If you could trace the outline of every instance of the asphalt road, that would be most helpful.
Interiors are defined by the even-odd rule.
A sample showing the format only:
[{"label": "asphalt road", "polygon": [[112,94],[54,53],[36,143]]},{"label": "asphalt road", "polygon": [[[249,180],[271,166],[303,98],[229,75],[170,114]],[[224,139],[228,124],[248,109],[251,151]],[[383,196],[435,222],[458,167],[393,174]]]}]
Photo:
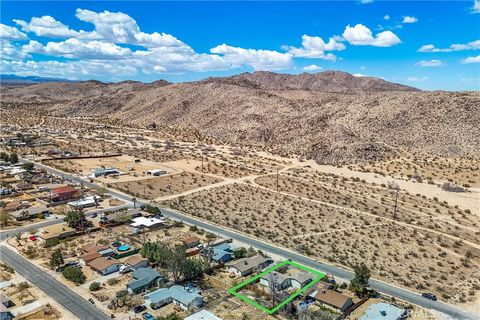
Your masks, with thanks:
[{"label": "asphalt road", "polygon": [[[319,270],[332,276],[344,279],[353,279],[353,272],[331,265],[320,262],[291,251],[247,236],[193,217],[162,208],[160,208],[165,216],[182,221],[188,224],[193,224],[208,231],[225,237],[230,238],[261,250],[265,252],[284,257],[286,259],[291,259],[305,265]],[[424,298],[419,294],[375,279],[371,279],[370,284],[373,289],[388,295],[398,298],[425,308],[439,311],[455,319],[462,320],[467,320],[480,319],[480,317],[462,310],[452,305],[437,301],[432,301]],[[36,166],[44,169],[51,173],[61,176],[71,181],[82,183],[86,186],[94,188],[101,188],[101,186],[89,182],[70,174],[65,173],[41,164],[35,163]],[[132,197],[123,193],[114,190],[108,189],[109,193],[125,201],[131,201]],[[138,201],[138,206],[146,202]]]},{"label": "asphalt road", "polygon": [[1,260],[13,268],[17,272],[23,276],[29,281],[33,283],[39,288],[50,296],[75,315],[80,319],[97,320],[110,319],[107,315],[83,298],[58,281],[50,275],[31,263],[26,259],[2,245],[1,250]]}]

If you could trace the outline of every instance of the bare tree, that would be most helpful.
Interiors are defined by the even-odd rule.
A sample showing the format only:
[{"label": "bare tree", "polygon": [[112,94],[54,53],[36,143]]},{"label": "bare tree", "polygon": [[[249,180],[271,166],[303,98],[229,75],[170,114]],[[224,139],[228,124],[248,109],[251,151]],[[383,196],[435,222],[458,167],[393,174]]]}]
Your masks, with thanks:
[{"label": "bare tree", "polygon": [[268,275],[268,283],[271,295],[272,305],[273,308],[276,305],[275,300],[280,288],[280,285],[277,273],[275,272],[273,272]]}]

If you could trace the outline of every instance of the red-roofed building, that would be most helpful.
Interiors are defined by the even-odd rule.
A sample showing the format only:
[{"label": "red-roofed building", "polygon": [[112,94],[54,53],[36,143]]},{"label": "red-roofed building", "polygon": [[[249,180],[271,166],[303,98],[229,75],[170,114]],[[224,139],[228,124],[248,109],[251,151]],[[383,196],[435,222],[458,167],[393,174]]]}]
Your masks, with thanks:
[{"label": "red-roofed building", "polygon": [[63,187],[55,188],[51,190],[51,201],[56,202],[65,201],[78,198],[80,195],[80,191],[70,186],[65,186]]}]

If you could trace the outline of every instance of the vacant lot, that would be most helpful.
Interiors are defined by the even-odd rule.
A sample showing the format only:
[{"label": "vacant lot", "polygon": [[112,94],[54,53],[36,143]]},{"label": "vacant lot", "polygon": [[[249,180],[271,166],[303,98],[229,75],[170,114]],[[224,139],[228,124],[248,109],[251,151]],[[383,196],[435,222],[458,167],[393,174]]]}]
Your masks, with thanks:
[{"label": "vacant lot", "polygon": [[192,194],[164,202],[168,206],[254,236],[276,244],[291,248],[303,254],[326,260],[339,265],[350,267],[357,262],[365,261],[372,270],[374,275],[417,290],[424,288],[442,295],[444,299],[453,299],[457,301],[469,301],[480,288],[477,271],[480,263],[480,250],[463,243],[426,231],[421,232],[411,227],[370,215],[362,214],[352,210],[336,208],[327,205],[250,186],[237,184],[226,186]]},{"label": "vacant lot", "polygon": [[427,182],[428,180],[437,181],[450,181],[466,187],[476,187],[480,185],[480,160],[476,159],[458,158],[424,157],[404,157],[385,161],[373,162],[367,165],[363,165],[351,166],[352,169],[364,172],[374,172],[382,175],[405,178],[411,179],[412,178]]},{"label": "vacant lot", "polygon": [[[443,202],[425,197],[418,194],[414,195],[402,190],[398,193],[397,210],[394,216],[395,198],[395,192],[389,189],[384,185],[375,185],[356,179],[350,179],[334,175],[327,175],[316,172],[307,172],[297,173],[288,170],[286,175],[278,175],[278,187],[279,191],[320,201],[364,212],[381,217],[395,220],[412,225],[445,233],[480,244],[480,218],[469,210],[462,210]],[[275,175],[256,178],[255,183],[276,191],[277,179]]]},{"label": "vacant lot", "polygon": [[198,188],[222,181],[222,179],[210,177],[205,175],[183,172],[183,173],[160,177],[127,182],[111,183],[109,186],[120,190],[129,194],[147,199],[152,199],[163,196],[175,194]]}]

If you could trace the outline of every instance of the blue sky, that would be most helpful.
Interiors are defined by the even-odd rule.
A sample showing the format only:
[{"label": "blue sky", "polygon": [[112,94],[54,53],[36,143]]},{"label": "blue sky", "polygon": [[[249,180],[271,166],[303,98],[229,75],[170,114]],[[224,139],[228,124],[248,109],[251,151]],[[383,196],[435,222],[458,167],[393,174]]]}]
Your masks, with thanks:
[{"label": "blue sky", "polygon": [[89,2],[57,1],[49,2],[1,1],[1,72],[5,74],[32,75],[78,79],[96,79],[104,81],[137,80],[147,82],[162,79],[176,82],[201,79],[210,76],[222,76],[262,70],[286,73],[319,72],[326,70],[343,70],[359,76],[368,75],[429,90],[480,90],[480,1],[374,1],[364,4],[360,1],[272,2],[138,2],[116,1]]}]

